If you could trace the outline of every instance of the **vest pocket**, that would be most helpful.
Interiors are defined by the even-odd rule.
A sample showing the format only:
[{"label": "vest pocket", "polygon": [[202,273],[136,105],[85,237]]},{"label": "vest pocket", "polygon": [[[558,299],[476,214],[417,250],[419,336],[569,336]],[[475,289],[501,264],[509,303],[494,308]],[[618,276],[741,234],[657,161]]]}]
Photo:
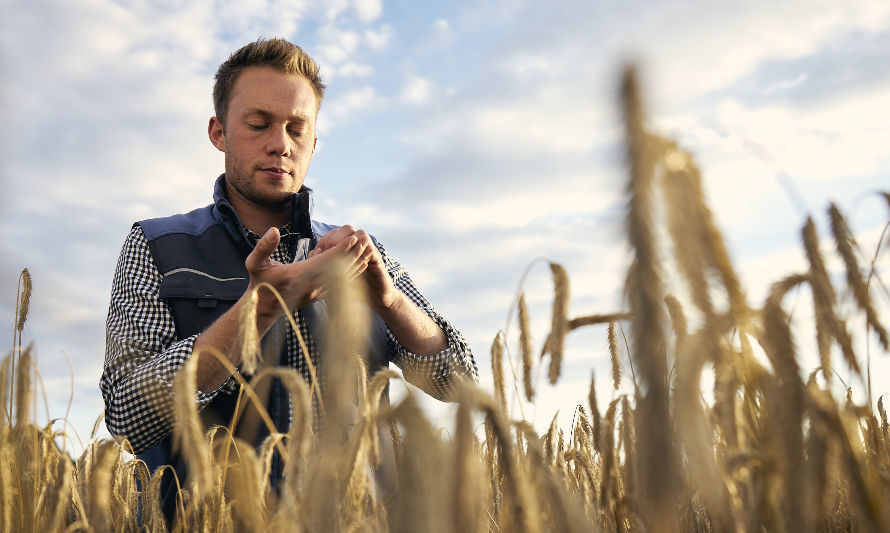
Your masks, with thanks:
[{"label": "vest pocket", "polygon": [[164,274],[159,290],[159,297],[167,303],[173,315],[178,337],[182,339],[203,331],[230,308],[244,293],[250,281],[246,278],[225,278],[192,269],[179,268]]}]

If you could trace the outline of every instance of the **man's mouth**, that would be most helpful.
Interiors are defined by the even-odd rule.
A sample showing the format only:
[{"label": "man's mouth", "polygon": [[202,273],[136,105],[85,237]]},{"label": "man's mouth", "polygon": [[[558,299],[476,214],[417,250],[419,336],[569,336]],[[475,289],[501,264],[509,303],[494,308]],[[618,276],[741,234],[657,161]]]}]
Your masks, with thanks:
[{"label": "man's mouth", "polygon": [[262,168],[259,170],[266,172],[277,174],[281,176],[283,176],[287,174],[290,174],[290,172],[282,168],[276,167],[265,167],[267,168]]}]

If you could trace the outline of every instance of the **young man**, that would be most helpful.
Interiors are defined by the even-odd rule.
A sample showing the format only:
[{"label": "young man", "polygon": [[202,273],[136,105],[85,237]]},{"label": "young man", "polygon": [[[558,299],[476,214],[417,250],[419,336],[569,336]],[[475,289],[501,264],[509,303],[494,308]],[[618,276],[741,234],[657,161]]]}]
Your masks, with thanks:
[{"label": "young man", "polygon": [[[239,314],[249,291],[264,283],[272,284],[285,299],[310,353],[303,352],[276,299],[269,290],[259,289],[256,315],[259,337],[279,339],[279,364],[298,369],[309,382],[307,359],[318,362],[321,325],[324,321],[324,274],[335,263],[344,264],[366,289],[377,340],[370,348],[371,371],[393,362],[402,368],[405,377],[439,399],[448,400],[457,379],[478,379],[474,358],[464,339],[423,297],[404,270],[370,234],[347,225],[336,227],[311,219],[311,190],[302,184],[317,143],[315,124],[324,91],[316,63],[298,47],[280,38],[253,42],[235,52],[217,71],[214,92],[215,114],[207,127],[211,143],[225,154],[225,173],[216,180],[212,205],[185,214],[135,223],[126,240],[115,273],[108,316],[105,365],[100,384],[106,407],[106,423],[111,434],[128,438],[135,452],[153,467],[171,463],[184,478],[184,466],[171,452],[172,417],[168,410],[176,371],[197,352],[197,401],[209,418],[224,424],[231,420],[238,386],[227,369],[204,348],[216,348],[236,367],[242,362],[238,344]],[[276,382],[269,396],[269,411],[280,432],[286,431],[291,416]]]}]

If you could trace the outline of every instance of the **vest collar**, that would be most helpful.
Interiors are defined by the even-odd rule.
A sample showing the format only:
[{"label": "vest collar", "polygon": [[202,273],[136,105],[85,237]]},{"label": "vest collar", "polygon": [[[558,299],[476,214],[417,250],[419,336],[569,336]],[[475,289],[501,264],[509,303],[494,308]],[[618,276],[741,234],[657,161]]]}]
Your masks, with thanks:
[{"label": "vest collar", "polygon": [[[225,180],[225,174],[220,174],[215,183],[213,197],[216,211],[222,220],[232,237],[249,251],[254,247],[248,240],[246,231],[236,211],[227,198]],[[291,213],[291,227],[299,232],[300,237],[312,237],[311,221],[312,201],[312,189],[304,185],[292,196],[291,201],[292,208]]]}]

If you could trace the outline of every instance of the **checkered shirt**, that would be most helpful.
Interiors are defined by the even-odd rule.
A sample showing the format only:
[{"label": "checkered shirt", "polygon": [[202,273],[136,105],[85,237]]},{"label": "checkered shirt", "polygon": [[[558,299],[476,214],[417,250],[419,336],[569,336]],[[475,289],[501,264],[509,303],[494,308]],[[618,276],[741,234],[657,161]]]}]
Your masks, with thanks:
[{"label": "checkered shirt", "polygon": [[[135,453],[141,453],[172,433],[173,417],[170,405],[175,374],[191,355],[196,335],[178,339],[172,313],[168,305],[158,295],[162,276],[155,264],[142,228],[136,224],[125,241],[114,275],[106,327],[106,355],[100,385],[105,404],[105,421],[111,434],[128,439]],[[447,348],[431,357],[414,354],[403,347],[387,328],[389,359],[401,368],[406,379],[439,400],[448,400],[452,395],[458,376],[478,381],[478,370],[470,348],[460,333],[436,311],[415,286],[407,272],[378,242],[378,248],[395,285],[440,326],[448,340]],[[288,365],[301,373],[311,383],[308,365],[292,328],[288,324],[286,337]],[[292,262],[297,248],[297,236],[282,228],[282,239],[271,259],[284,263]],[[298,310],[292,314],[314,364],[318,362],[318,349],[302,312]],[[216,390],[206,393],[197,390],[197,403],[203,407],[220,394],[233,394],[238,384],[231,378]],[[248,231],[252,244],[260,237]]]}]

